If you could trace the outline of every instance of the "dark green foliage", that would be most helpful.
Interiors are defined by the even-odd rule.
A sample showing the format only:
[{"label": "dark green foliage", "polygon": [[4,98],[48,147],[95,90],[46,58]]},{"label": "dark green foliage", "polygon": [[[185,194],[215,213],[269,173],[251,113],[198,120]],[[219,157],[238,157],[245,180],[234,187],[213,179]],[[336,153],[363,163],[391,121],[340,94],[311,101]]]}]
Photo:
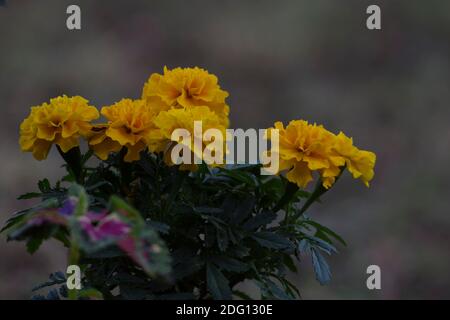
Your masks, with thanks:
[{"label": "dark green foliage", "polygon": [[[250,298],[244,293],[236,290],[235,286],[245,280],[252,280],[260,289],[260,299],[295,299],[300,297],[300,291],[286,278],[287,272],[297,272],[297,262],[302,254],[310,255],[318,281],[323,284],[329,282],[331,273],[322,253],[331,254],[337,252],[332,240],[346,244],[335,232],[304,216],[305,207],[318,200],[323,190],[310,193],[299,189],[282,177],[259,175],[259,165],[210,168],[203,164],[194,172],[179,171],[178,167],[165,165],[160,155],[142,153],[140,161],[129,163],[122,162],[122,154],[114,155],[94,168],[85,166],[91,154],[83,155],[73,151],[69,156],[81,162],[81,169],[72,158],[67,166],[69,174],[62,180],[83,185],[64,189],[59,181],[53,188],[47,178],[38,183],[39,192],[27,193],[19,198],[26,199],[39,197],[43,201],[37,206],[14,214],[7,222],[2,231],[7,231],[9,240],[26,240],[29,252],[35,252],[43,240],[54,237],[79,253],[79,263],[83,271],[82,290],[75,298],[136,299],[215,299]],[[83,232],[77,219],[89,211],[105,211],[121,215],[121,219],[132,226],[131,238],[136,246],[131,253],[112,240],[92,241]],[[69,218],[65,224],[47,223],[37,226],[26,222],[60,206],[68,196],[76,197],[78,201],[74,216]],[[36,296],[35,298],[55,299],[64,298],[64,274],[56,273],[47,282],[37,288],[59,285],[60,289],[51,290],[47,296]]]}]

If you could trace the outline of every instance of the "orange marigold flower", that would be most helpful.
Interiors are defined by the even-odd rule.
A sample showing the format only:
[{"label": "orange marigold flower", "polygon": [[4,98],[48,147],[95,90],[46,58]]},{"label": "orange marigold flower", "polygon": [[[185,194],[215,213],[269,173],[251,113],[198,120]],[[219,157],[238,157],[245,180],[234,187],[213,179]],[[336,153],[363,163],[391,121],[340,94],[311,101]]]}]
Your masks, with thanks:
[{"label": "orange marigold flower", "polygon": [[206,106],[220,117],[223,124],[228,127],[229,107],[225,101],[229,94],[220,88],[217,77],[205,70],[197,67],[193,68],[177,68],[170,70],[164,67],[164,75],[153,73],[143,88],[142,98],[156,109],[161,110],[168,110],[171,108],[192,108],[198,106]]},{"label": "orange marigold flower", "polygon": [[336,179],[340,174],[344,166],[346,166],[354,178],[359,178],[368,186],[369,181],[374,177],[374,168],[376,157],[374,153],[368,151],[360,150],[353,145],[353,141],[342,133],[336,135],[327,130],[322,125],[311,124],[303,120],[293,120],[285,128],[281,122],[276,122],[273,128],[268,129],[268,136],[270,140],[270,129],[279,129],[279,145],[278,150],[280,162],[280,172],[287,169],[287,179],[301,187],[306,187],[313,179],[312,173],[316,171],[320,174],[323,186],[328,189],[333,185]]},{"label": "orange marigold flower", "polygon": [[113,140],[105,134],[108,128],[108,124],[97,124],[92,127],[91,133],[89,137],[89,144],[95,155],[96,155],[102,160],[106,160],[111,152],[119,152],[122,148],[121,144]]},{"label": "orange marigold flower", "polygon": [[[184,141],[185,146],[192,152],[192,161],[194,156],[209,162],[214,165],[212,158],[218,158],[223,159],[225,155],[223,150],[226,150],[226,129],[222,123],[220,117],[209,109],[207,106],[198,106],[188,109],[172,109],[168,111],[160,112],[154,121],[155,125],[158,129],[156,136],[161,139],[158,145],[161,146],[157,149],[150,148],[151,151],[159,152],[164,150],[166,163],[171,165],[170,156],[173,147],[180,142],[175,140],[172,136],[173,132],[178,129],[183,129],[187,131],[190,137],[189,141]],[[223,147],[217,150],[208,143],[211,141],[205,141],[205,133],[210,129],[217,129],[223,140],[215,141]],[[195,170],[198,167],[194,164],[192,165],[183,165],[181,169]],[[201,143],[200,149],[195,147],[194,139],[198,139]],[[201,127],[201,132],[195,131],[195,125],[196,121]]]},{"label": "orange marigold flower", "polygon": [[42,160],[46,158],[53,143],[55,144],[65,153],[71,149],[79,145],[79,138],[87,136],[90,132],[92,126],[90,122],[100,117],[98,111],[95,107],[88,105],[88,101],[80,96],[68,97],[64,95],[51,99],[49,103],[43,103],[42,105],[32,107],[30,115],[24,120],[20,126],[20,137],[19,141],[22,151],[28,152],[32,152],[34,157],[38,160]]},{"label": "orange marigold flower", "polygon": [[106,106],[101,109],[101,114],[108,119],[108,124],[97,126],[91,135],[89,143],[97,156],[101,159],[105,160],[110,152],[116,152],[122,147],[127,147],[127,153],[123,159],[128,162],[139,160],[139,153],[147,148],[147,141],[151,131],[155,129],[153,120],[157,112],[151,108],[142,100],[121,99],[122,100],[110,106]]}]

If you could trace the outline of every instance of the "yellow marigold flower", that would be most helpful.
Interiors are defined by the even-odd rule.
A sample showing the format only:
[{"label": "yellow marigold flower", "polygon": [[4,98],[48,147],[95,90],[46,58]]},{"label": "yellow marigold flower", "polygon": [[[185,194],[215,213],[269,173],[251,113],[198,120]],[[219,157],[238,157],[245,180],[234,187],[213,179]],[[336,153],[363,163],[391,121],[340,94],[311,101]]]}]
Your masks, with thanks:
[{"label": "yellow marigold flower", "polygon": [[98,157],[102,160],[106,160],[111,152],[118,152],[122,149],[122,145],[112,139],[106,135],[106,131],[108,128],[108,124],[97,124],[93,126],[89,139],[89,144],[91,148]]},{"label": "yellow marigold flower", "polygon": [[336,135],[327,130],[321,125],[311,124],[303,120],[294,120],[285,128],[281,122],[275,122],[274,129],[279,129],[279,145],[280,171],[288,170],[286,178],[300,187],[306,187],[313,179],[312,172],[316,171],[320,174],[322,181],[322,185],[327,189],[331,187],[341,172],[343,166],[346,166],[354,178],[360,178],[368,187],[368,182],[374,177],[375,154],[371,152],[360,150],[353,145],[352,139],[345,136],[342,132],[338,135]]},{"label": "yellow marigold flower", "polygon": [[[155,149],[150,147],[151,151],[156,152],[165,151],[165,161],[171,166],[170,155],[172,148],[181,141],[177,141],[171,136],[175,129],[185,129],[190,134],[190,141],[185,141],[185,145],[191,150],[193,155],[204,159],[206,154],[213,154],[218,151],[220,153],[216,155],[222,159],[224,157],[226,129],[219,116],[213,112],[206,106],[199,106],[187,109],[173,109],[166,111],[160,112],[154,121],[155,125],[160,131],[153,136],[158,136],[161,140],[157,145],[161,146]],[[217,141],[223,147],[219,150],[213,149],[210,144],[210,141],[205,141],[205,133],[209,129],[217,129],[223,138],[223,141]],[[181,169],[195,170],[197,165],[183,165]],[[203,143],[199,149],[194,147],[194,138]],[[195,129],[195,121],[201,121],[201,132]]]},{"label": "yellow marigold flower", "polygon": [[42,160],[46,158],[53,142],[65,153],[74,147],[79,146],[79,137],[86,137],[89,133],[92,126],[90,121],[97,119],[99,116],[98,110],[94,107],[89,105],[87,100],[79,96],[69,97],[65,95],[51,99],[49,103],[43,103],[42,105],[32,107],[30,115],[24,120],[20,126],[20,137],[19,141],[22,151],[28,152],[32,152],[34,157],[38,160]]},{"label": "yellow marigold flower", "polygon": [[345,135],[344,133],[340,132],[336,137],[336,143],[334,147],[337,153],[345,159],[346,167],[355,179],[360,179],[368,188],[369,183],[372,179],[374,175],[374,168],[376,160],[376,155],[372,152],[359,149],[353,145],[353,140]]},{"label": "yellow marigold flower", "polygon": [[142,98],[159,110],[168,110],[173,107],[176,108],[192,108],[198,106],[206,106],[218,115],[225,126],[228,126],[229,107],[224,100],[230,95],[219,87],[217,77],[205,70],[197,67],[193,68],[177,68],[170,70],[164,67],[164,75],[154,73],[145,84],[143,90]]},{"label": "yellow marigold flower", "polygon": [[333,138],[333,134],[325,129],[321,126],[308,124],[308,122],[303,120],[293,120],[285,129],[281,122],[275,122],[275,129],[279,129],[279,146],[280,170],[288,170],[287,177],[288,180],[295,183],[300,187],[306,187],[309,182],[313,180],[312,171],[328,168],[330,165],[329,152],[332,145]]},{"label": "yellow marigold flower", "polygon": [[108,119],[108,125],[98,125],[91,135],[89,143],[97,156],[101,159],[105,160],[108,156],[110,152],[115,152],[119,150],[123,147],[127,147],[127,153],[124,158],[125,161],[130,162],[139,160],[139,153],[147,148],[147,140],[152,130],[155,129],[153,121],[157,111],[153,110],[142,100],[121,99],[122,100],[110,106],[106,106],[101,109],[101,114]]}]

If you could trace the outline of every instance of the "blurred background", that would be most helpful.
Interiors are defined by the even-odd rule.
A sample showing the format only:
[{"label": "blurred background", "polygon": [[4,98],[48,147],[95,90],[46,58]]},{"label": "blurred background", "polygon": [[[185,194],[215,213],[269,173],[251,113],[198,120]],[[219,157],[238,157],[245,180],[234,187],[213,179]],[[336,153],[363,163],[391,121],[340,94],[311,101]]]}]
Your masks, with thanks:
[{"label": "blurred background", "polygon": [[[61,161],[54,150],[45,162],[36,162],[30,154],[21,153],[18,144],[18,126],[31,107],[61,94],[82,95],[99,107],[112,103],[123,97],[140,97],[142,86],[152,72],[162,72],[163,66],[201,66],[218,76],[222,87],[230,92],[231,120],[233,128],[265,128],[277,120],[304,119],[323,124],[332,131],[343,131],[353,138],[358,147],[374,151],[377,155],[376,176],[369,190],[346,175],[311,211],[317,220],[341,234],[350,245],[329,259],[334,278],[328,286],[320,286],[315,280],[309,261],[302,261],[297,279],[304,299],[411,299],[450,298],[450,105],[450,2],[442,0],[364,1],[360,0],[270,1],[169,1],[123,0],[118,1],[6,0],[6,7],[0,7],[0,153],[1,157],[0,200],[0,224],[4,222],[10,214],[33,203],[14,200],[22,193],[35,190],[37,180],[48,176],[52,182],[62,175]],[[27,299],[34,284],[45,281],[49,273],[66,267],[65,250],[55,243],[49,243],[33,256],[27,254],[23,243],[6,243],[5,236],[0,235],[0,299]],[[79,4],[82,12],[82,31],[69,31],[66,27],[66,9],[69,4]],[[381,6],[382,31],[369,31],[366,27],[366,9],[371,3]],[[373,264],[380,265],[382,289],[369,291],[366,286],[366,267]]]}]

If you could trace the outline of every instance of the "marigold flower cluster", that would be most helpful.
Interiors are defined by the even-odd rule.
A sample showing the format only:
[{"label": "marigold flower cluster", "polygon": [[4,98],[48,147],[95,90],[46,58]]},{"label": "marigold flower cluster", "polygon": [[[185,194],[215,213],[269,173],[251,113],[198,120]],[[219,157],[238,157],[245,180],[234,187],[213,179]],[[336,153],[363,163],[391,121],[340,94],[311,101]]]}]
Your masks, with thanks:
[{"label": "marigold flower cluster", "polygon": [[280,171],[287,171],[286,178],[304,189],[313,179],[312,173],[317,170],[322,180],[322,185],[327,189],[332,186],[344,167],[346,167],[355,179],[360,179],[367,187],[374,174],[374,167],[376,159],[376,155],[372,152],[361,150],[354,146],[352,139],[348,137],[342,132],[336,135],[326,129],[321,125],[311,124],[303,120],[293,120],[286,127],[280,122],[275,123],[274,128],[270,128],[267,135],[270,139],[270,129],[279,129],[279,147]]},{"label": "marigold flower cluster", "polygon": [[52,145],[56,144],[65,153],[71,149],[78,146],[80,137],[87,139],[90,147],[101,160],[106,160],[111,153],[127,148],[124,161],[129,162],[139,160],[141,151],[148,149],[152,152],[163,152],[173,145],[171,137],[173,130],[180,128],[188,129],[194,137],[193,126],[194,121],[200,121],[208,128],[215,128],[224,132],[229,123],[229,108],[225,100],[229,93],[220,88],[217,77],[202,69],[197,68],[178,68],[171,70],[164,68],[164,75],[153,73],[144,87],[141,100],[123,99],[113,105],[103,107],[100,112],[107,120],[103,123],[95,124],[91,122],[99,118],[99,113],[95,107],[89,106],[87,100],[79,96],[73,97],[64,96],[51,99],[50,102],[32,108],[31,114],[23,122],[20,127],[20,143],[22,150],[32,152],[37,161],[45,159]]},{"label": "marigold flower cluster", "polygon": [[[163,74],[153,73],[145,84],[140,99],[123,99],[110,106],[104,106],[101,110],[101,114],[106,120],[101,123],[92,123],[101,116],[96,108],[89,105],[87,100],[79,96],[70,97],[64,96],[53,98],[49,102],[31,108],[31,113],[20,125],[20,146],[23,151],[32,152],[36,159],[41,160],[46,158],[53,143],[64,153],[79,145],[79,138],[86,138],[90,147],[100,160],[106,160],[110,154],[125,150],[123,161],[130,162],[139,160],[141,152],[145,150],[156,153],[164,152],[166,163],[172,164],[167,154],[181,141],[175,141],[173,134],[175,129],[186,129],[190,134],[190,141],[186,142],[193,155],[202,158],[199,153],[209,152],[204,136],[199,137],[203,143],[200,150],[194,146],[194,141],[198,134],[194,129],[194,121],[201,121],[204,129],[217,129],[224,136],[229,124],[229,107],[225,101],[229,94],[218,85],[218,77],[201,68],[178,68],[170,70],[165,67]],[[358,149],[344,133],[334,134],[320,125],[311,124],[303,120],[293,120],[285,127],[280,121],[267,131],[270,140],[270,129],[277,129],[279,133],[279,146],[277,151],[280,162],[280,173],[285,172],[288,180],[304,188],[313,180],[313,172],[319,172],[323,187],[330,188],[339,176],[344,167],[356,178],[368,186],[374,175],[374,168],[376,157],[373,152]],[[196,166],[180,166],[180,169],[195,170]]]}]

